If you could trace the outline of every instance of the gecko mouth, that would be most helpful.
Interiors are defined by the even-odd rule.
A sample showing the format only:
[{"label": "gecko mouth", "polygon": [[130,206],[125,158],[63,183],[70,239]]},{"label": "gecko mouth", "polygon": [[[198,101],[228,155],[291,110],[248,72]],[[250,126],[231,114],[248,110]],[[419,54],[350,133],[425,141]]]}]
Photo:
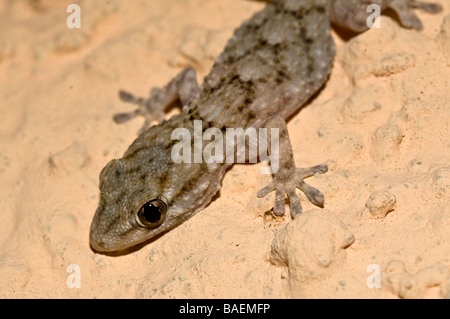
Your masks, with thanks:
[{"label": "gecko mouth", "polygon": [[[130,246],[123,242],[117,243],[119,242],[112,240],[107,240],[112,238],[109,238],[111,237],[105,239],[104,237],[98,237],[95,233],[95,232],[91,230],[90,235],[90,245],[92,249],[96,252],[105,253],[110,252],[114,252],[118,251],[123,250],[130,247]],[[115,245],[118,243],[119,245]]]},{"label": "gecko mouth", "polygon": [[106,223],[109,227],[106,227],[104,221],[102,222],[100,217],[96,215],[93,220],[90,229],[89,240],[91,248],[93,251],[101,253],[109,253],[122,251],[134,246],[147,239],[141,231],[139,230],[148,229],[148,227],[136,227],[129,223],[123,224]]}]

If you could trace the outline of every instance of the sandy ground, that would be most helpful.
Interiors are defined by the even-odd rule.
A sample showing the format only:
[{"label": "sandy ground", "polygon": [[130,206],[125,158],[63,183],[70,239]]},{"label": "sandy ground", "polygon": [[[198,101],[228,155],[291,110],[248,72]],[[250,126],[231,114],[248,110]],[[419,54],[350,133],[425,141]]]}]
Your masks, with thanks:
[{"label": "sandy ground", "polygon": [[236,165],[227,173],[219,196],[203,211],[181,226],[138,250],[122,256],[108,256],[94,253],[89,246],[89,226],[98,202],[98,174],[109,160],[120,157],[134,139],[143,119],[137,119],[118,126],[112,120],[112,114],[131,110],[130,106],[119,101],[117,94],[121,88],[146,97],[151,87],[164,85],[185,66],[194,66],[202,79],[236,27],[262,7],[261,3],[231,0],[78,1],[82,9],[82,29],[68,29],[66,7],[71,1],[33,0],[0,1],[0,297],[77,298],[312,298],[450,298],[450,147],[449,136],[450,94],[450,2],[439,0],[445,11],[435,16],[418,11],[425,27],[422,32],[404,30],[390,17],[382,17],[382,27],[345,40],[335,32],[337,56],[329,82],[316,98],[293,118],[288,124],[298,167],[327,162],[331,168],[327,174],[310,178],[308,182],[323,191],[326,201],[324,209],[315,207],[300,193],[305,213],[291,222],[290,217],[274,218],[268,213],[273,203],[273,195],[260,199],[255,192],[271,179],[259,174],[260,165]]}]

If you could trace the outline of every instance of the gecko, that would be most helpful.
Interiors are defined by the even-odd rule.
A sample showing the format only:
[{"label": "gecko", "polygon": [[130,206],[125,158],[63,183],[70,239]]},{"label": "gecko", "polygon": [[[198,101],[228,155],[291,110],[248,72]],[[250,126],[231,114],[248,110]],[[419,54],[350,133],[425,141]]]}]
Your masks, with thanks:
[{"label": "gecko", "polygon": [[[270,183],[257,192],[257,197],[263,197],[275,190],[274,216],[285,215],[285,197],[288,196],[291,219],[302,213],[302,207],[296,189],[300,189],[312,203],[320,207],[324,207],[324,195],[317,189],[307,184],[304,179],[313,175],[326,173],[328,169],[326,163],[306,168],[296,167],[285,120],[296,112],[324,86],[332,69],[335,52],[335,48],[330,29],[332,24],[360,33],[367,29],[367,6],[374,3],[379,5],[381,10],[390,9],[396,12],[401,26],[421,30],[423,26],[413,10],[418,8],[434,14],[442,9],[439,4],[407,0],[267,0],[265,6],[237,28],[200,86],[197,82],[196,72],[191,68],[184,69],[163,88],[152,88],[149,98],[140,98],[124,91],[119,92],[120,99],[138,106],[133,112],[114,114],[114,119],[118,124],[143,115],[145,122],[138,136],[121,158],[110,161],[101,171],[99,179],[100,199],[90,229],[90,246],[97,252],[120,251],[151,240],[183,223],[206,207],[221,187],[221,182],[227,170],[234,163],[202,162],[175,162],[172,158],[172,148],[180,141],[172,138],[172,132],[180,127],[194,133],[194,122],[201,123],[201,132],[214,127],[226,136],[228,128],[276,128],[278,133],[279,166]],[[175,101],[181,102],[182,108],[180,113],[164,120],[164,110]],[[158,120],[160,124],[149,126],[153,120]]]}]

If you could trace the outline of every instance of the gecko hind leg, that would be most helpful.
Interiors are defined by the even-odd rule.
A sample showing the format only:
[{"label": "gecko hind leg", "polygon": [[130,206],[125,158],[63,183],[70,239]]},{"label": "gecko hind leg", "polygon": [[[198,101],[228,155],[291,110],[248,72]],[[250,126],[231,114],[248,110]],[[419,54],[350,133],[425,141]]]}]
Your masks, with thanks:
[{"label": "gecko hind leg", "polygon": [[122,90],[119,92],[119,96],[122,101],[138,105],[138,108],[131,112],[122,113],[118,113],[113,116],[113,120],[117,123],[123,123],[137,116],[145,116],[145,121],[139,132],[139,135],[148,128],[153,120],[161,121],[164,117],[164,110],[171,104],[179,98],[184,108],[199,94],[200,90],[197,80],[196,72],[191,68],[187,68],[183,70],[163,88],[153,88],[150,93],[150,97],[147,99],[134,96],[133,94]]},{"label": "gecko hind leg", "polygon": [[413,5],[414,8],[417,8],[432,14],[440,12],[443,8],[442,7],[439,3],[431,3],[419,1],[414,1],[412,5]]},{"label": "gecko hind leg", "polygon": [[401,25],[406,28],[413,28],[417,30],[422,30],[423,26],[419,18],[414,11],[415,8],[434,14],[442,10],[442,6],[437,3],[428,2],[416,0],[368,0],[364,1],[360,0],[332,0],[330,8],[330,19],[335,24],[358,33],[367,30],[369,27],[367,23],[367,11],[368,5],[372,3],[379,5],[382,12],[389,8],[396,14]]},{"label": "gecko hind leg", "polygon": [[[297,168],[294,161],[292,149],[286,124],[284,120],[278,117],[275,117],[268,120],[264,126],[268,128],[279,128],[279,142],[278,153],[271,154],[271,161],[273,164],[273,156],[278,156],[279,166],[277,170],[274,174],[273,180],[266,186],[258,191],[257,196],[263,197],[275,190],[275,203],[273,209],[274,214],[278,216],[284,215],[285,211],[285,194],[289,196],[291,217],[293,218],[302,212],[302,208],[299,197],[296,192],[296,188],[300,189],[312,203],[320,207],[324,206],[324,196],[319,190],[307,184],[304,179],[315,174],[321,174],[328,171],[328,166],[324,164],[306,168]],[[268,141],[273,141],[269,135]],[[270,145],[270,150],[274,149]]]},{"label": "gecko hind leg", "polygon": [[435,3],[429,3],[420,1],[412,0],[392,0],[389,4],[389,8],[395,11],[402,25],[407,28],[413,28],[417,30],[422,30],[423,28],[422,23],[413,10],[413,8],[417,8],[430,13],[436,13],[442,10],[442,5]]}]

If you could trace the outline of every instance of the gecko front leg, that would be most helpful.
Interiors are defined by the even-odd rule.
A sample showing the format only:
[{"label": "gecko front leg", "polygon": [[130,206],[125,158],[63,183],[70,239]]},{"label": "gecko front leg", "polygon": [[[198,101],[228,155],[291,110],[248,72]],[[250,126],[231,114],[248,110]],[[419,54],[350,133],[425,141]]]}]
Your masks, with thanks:
[{"label": "gecko front leg", "polygon": [[[258,191],[257,196],[262,198],[274,190],[276,191],[275,202],[273,209],[274,214],[278,216],[284,215],[285,211],[285,194],[289,196],[291,217],[293,218],[302,212],[302,208],[299,197],[296,192],[296,188],[302,190],[308,199],[314,204],[320,207],[324,206],[324,196],[319,190],[307,184],[304,179],[318,173],[322,174],[328,171],[328,166],[324,164],[306,168],[297,168],[294,161],[293,154],[286,123],[281,117],[272,117],[262,126],[268,128],[270,133],[272,128],[278,128],[279,132],[279,143],[278,152],[270,154],[272,164],[274,156],[278,156],[279,166],[274,175],[273,180],[266,186]],[[269,136],[268,141],[272,141],[272,138]],[[271,150],[275,148],[269,146]]]},{"label": "gecko front leg", "polygon": [[113,118],[116,123],[122,123],[131,119],[137,116],[145,116],[145,121],[139,132],[139,135],[148,128],[153,120],[161,121],[164,117],[164,111],[167,107],[178,99],[179,99],[184,107],[188,105],[195,97],[197,97],[200,91],[195,70],[191,68],[187,68],[182,71],[163,88],[153,88],[150,93],[150,97],[147,99],[136,97],[132,94],[122,90],[119,94],[121,100],[138,105],[137,109],[131,112],[114,114]]}]

